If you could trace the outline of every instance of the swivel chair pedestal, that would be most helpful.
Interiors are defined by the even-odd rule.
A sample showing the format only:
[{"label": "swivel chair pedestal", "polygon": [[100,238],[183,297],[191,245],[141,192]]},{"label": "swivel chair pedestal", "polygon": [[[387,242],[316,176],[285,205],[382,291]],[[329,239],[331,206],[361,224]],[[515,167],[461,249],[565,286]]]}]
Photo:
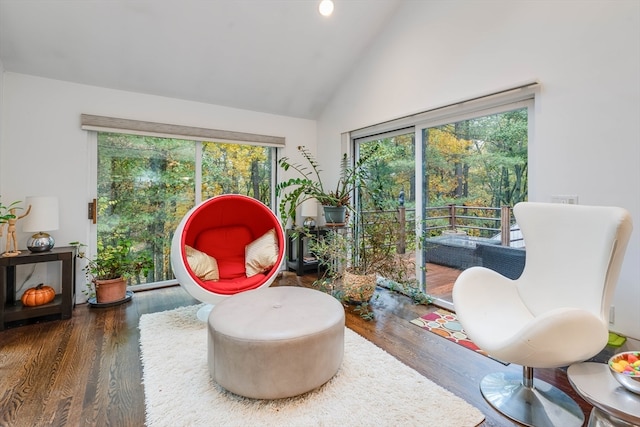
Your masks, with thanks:
[{"label": "swivel chair pedestal", "polygon": [[525,425],[535,427],[573,426],[580,427],[584,422],[584,415],[581,409],[573,399],[557,387],[538,379],[534,381],[533,374],[533,368],[523,367],[523,376],[507,373],[493,373],[484,377],[480,384],[480,389],[485,399],[497,410],[513,420]]}]

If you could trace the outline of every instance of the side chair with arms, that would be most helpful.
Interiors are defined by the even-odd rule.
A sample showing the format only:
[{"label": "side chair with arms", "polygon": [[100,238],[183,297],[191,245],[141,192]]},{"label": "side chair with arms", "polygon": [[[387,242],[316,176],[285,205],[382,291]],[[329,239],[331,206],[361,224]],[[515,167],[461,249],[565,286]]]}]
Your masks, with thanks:
[{"label": "side chair with arms", "polygon": [[523,366],[523,376],[500,373],[489,374],[481,380],[480,389],[486,400],[496,409],[513,420],[528,426],[582,426],[585,418],[577,403],[561,390],[541,380],[534,380],[533,369],[562,367],[591,358],[605,348],[608,338],[608,314],[632,227],[631,217],[625,208],[524,202],[513,207],[516,219],[522,230],[526,247],[525,268],[516,281],[483,267],[473,267],[462,272],[454,284],[453,293],[454,308],[463,327],[478,346],[497,359]]}]

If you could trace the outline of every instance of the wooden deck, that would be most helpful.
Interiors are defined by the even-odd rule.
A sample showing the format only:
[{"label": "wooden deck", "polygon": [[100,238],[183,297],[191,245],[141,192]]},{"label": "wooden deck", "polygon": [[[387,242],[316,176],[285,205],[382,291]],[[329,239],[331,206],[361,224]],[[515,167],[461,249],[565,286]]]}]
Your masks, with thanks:
[{"label": "wooden deck", "polygon": [[461,270],[435,264],[428,263],[427,266],[426,289],[427,293],[433,297],[452,302],[452,291],[454,282],[460,274]]}]

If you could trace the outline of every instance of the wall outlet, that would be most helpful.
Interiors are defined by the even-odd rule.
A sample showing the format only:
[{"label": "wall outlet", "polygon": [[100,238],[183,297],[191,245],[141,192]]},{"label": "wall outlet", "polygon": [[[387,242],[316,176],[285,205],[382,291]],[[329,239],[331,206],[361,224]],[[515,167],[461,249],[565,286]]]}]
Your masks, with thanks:
[{"label": "wall outlet", "polygon": [[615,308],[614,306],[610,306],[609,317],[609,322],[610,324],[614,324],[615,322]]},{"label": "wall outlet", "polygon": [[571,204],[578,204],[578,195],[553,195],[551,198],[552,203]]}]

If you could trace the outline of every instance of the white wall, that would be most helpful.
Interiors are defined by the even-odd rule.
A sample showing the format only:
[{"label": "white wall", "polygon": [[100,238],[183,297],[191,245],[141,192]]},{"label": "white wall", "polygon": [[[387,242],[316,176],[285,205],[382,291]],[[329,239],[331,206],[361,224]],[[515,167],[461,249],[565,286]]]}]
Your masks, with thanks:
[{"label": "white wall", "polygon": [[319,160],[324,165],[336,164],[341,133],[537,79],[543,87],[536,101],[534,124],[535,140],[530,143],[529,159],[530,201],[550,201],[555,194],[578,194],[580,204],[623,206],[631,212],[635,227],[627,252],[615,298],[616,320],[610,329],[640,339],[640,4],[637,0],[595,1],[462,1],[407,1],[344,84],[318,122]]},{"label": "white wall", "polygon": [[[297,156],[297,145],[306,145],[315,151],[316,139],[316,121],[279,116],[198,103],[76,84],[13,73],[5,71],[0,86],[4,90],[0,115],[3,125],[0,134],[0,194],[4,202],[22,200],[29,195],[57,195],[60,203],[60,230],[50,233],[56,238],[57,246],[65,246],[72,241],[90,242],[90,225],[87,219],[87,204],[95,195],[95,188],[90,187],[87,132],[80,129],[80,117],[82,113],[212,128],[285,137],[287,146],[282,155]],[[18,247],[24,248],[30,233],[23,233],[18,221]],[[77,277],[78,299],[83,301],[84,277],[80,271]],[[4,246],[4,239],[0,237],[0,244]]]}]

